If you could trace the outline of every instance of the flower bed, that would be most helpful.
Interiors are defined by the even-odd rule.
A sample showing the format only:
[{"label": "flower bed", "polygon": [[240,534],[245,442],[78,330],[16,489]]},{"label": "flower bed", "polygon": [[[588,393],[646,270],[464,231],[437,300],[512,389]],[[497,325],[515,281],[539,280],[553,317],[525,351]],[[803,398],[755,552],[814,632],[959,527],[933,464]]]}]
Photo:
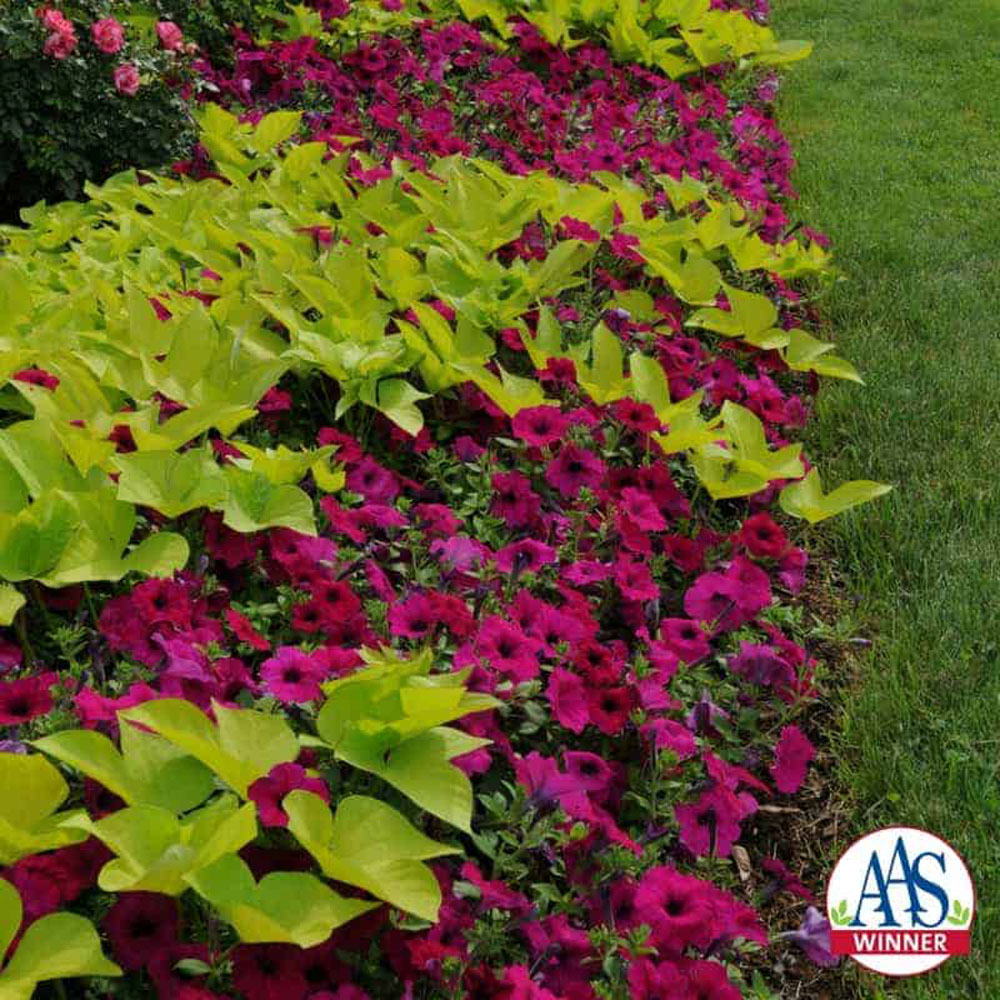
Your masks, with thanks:
[{"label": "flower bed", "polygon": [[[647,20],[630,35],[600,20],[583,21],[584,44],[566,24],[506,22],[502,5],[459,9],[477,25],[362,4],[295,13],[308,35],[258,45],[239,32],[231,68],[195,65],[214,100],[202,104],[200,149],[171,176],[125,172],[90,190],[90,201],[25,211],[26,228],[0,230],[0,329],[8,354],[0,446],[0,613],[7,624],[0,709],[9,737],[0,754],[0,890],[10,949],[0,980],[29,994],[37,981],[86,974],[98,996],[218,997],[731,998],[769,995],[760,953],[782,929],[815,961],[831,962],[815,912],[766,929],[755,906],[766,896],[810,897],[781,858],[749,858],[770,883],[749,896],[731,859],[760,803],[796,793],[815,752],[801,727],[819,667],[803,646],[800,596],[809,559],[780,513],[815,522],[884,491],[875,483],[849,483],[826,496],[797,442],[820,376],[857,376],[807,329],[829,267],[819,236],[788,225],[789,149],[766,109],[776,81],[743,72],[693,72],[708,36]],[[753,29],[751,54],[786,52]],[[364,37],[346,43],[348,15],[363,18]]]}]

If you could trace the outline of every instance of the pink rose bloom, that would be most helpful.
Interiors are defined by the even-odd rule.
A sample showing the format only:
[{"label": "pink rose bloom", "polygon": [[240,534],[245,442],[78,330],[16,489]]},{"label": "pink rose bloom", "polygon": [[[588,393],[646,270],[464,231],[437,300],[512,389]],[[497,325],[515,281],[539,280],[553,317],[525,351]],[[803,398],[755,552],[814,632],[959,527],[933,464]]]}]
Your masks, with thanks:
[{"label": "pink rose bloom", "polygon": [[36,12],[44,28],[55,33],[61,33],[72,34],[74,29],[72,24],[61,12],[51,8],[41,7]]},{"label": "pink rose bloom", "polygon": [[180,49],[183,44],[183,34],[178,25],[171,21],[158,21],[156,24],[156,32],[161,45],[165,50],[174,51]]},{"label": "pink rose bloom", "polygon": [[116,19],[110,17],[96,21],[91,27],[91,38],[96,47],[106,54],[113,54],[120,51],[124,43],[124,30],[122,26]]},{"label": "pink rose bloom", "polygon": [[137,93],[140,85],[140,79],[138,71],[134,65],[129,63],[119,65],[114,71],[113,77],[116,90],[123,95],[131,97]]},{"label": "pink rose bloom", "polygon": [[77,45],[77,38],[71,29],[67,32],[55,32],[48,37],[43,47],[44,54],[59,60],[64,60],[74,51]]}]

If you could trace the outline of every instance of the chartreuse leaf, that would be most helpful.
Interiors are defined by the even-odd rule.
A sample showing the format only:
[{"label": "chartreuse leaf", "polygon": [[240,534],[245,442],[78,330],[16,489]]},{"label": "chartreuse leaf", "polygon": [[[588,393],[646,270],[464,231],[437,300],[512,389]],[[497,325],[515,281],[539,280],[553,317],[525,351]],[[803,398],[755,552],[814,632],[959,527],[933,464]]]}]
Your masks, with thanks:
[{"label": "chartreuse leaf", "polygon": [[377,907],[379,903],[342,897],[313,875],[299,872],[276,872],[266,875],[258,884],[245,862],[233,853],[187,876],[187,883],[207,900],[237,932],[241,941],[248,943],[288,943],[307,948],[322,944],[336,928]]},{"label": "chartreuse leaf", "polygon": [[303,490],[293,485],[276,485],[263,474],[229,465],[224,469],[224,481],[228,494],[222,504],[225,524],[236,531],[247,533],[275,527],[288,527],[303,534],[316,535],[316,530],[312,500]]},{"label": "chartreuse leaf", "polygon": [[354,728],[345,736],[336,752],[338,758],[360,769],[376,775],[392,785],[425,810],[466,832],[470,832],[473,799],[471,783],[463,771],[449,762],[451,746],[444,733],[431,730],[401,741],[393,737],[390,729],[386,728],[372,734]]},{"label": "chartreuse leaf", "polygon": [[763,489],[771,480],[800,478],[805,472],[800,456],[802,444],[792,444],[772,452],[768,447],[762,423],[753,412],[727,400],[722,407],[721,417],[725,430],[726,445],[707,444],[692,456],[693,467],[712,497],[716,499],[749,495]]},{"label": "chartreuse leaf", "polygon": [[791,369],[800,371],[811,370],[819,374],[864,383],[854,366],[844,359],[831,355],[834,344],[818,340],[800,328],[794,328],[788,332],[788,344],[783,356],[785,361]]},{"label": "chartreuse leaf", "polygon": [[121,751],[104,735],[92,730],[66,730],[34,741],[34,746],[93,779],[131,805],[154,805],[175,813],[186,812],[204,802],[214,790],[213,772],[195,758],[162,738],[130,725],[123,725],[120,734]]},{"label": "chartreuse leaf", "polygon": [[261,449],[244,442],[236,442],[235,446],[245,455],[246,459],[234,459],[233,463],[238,467],[258,473],[274,485],[286,485],[299,483],[314,465],[322,462],[336,450],[333,445],[311,450],[294,451],[281,444],[274,448]]},{"label": "chartreuse leaf", "polygon": [[183,536],[169,532],[158,532],[144,539],[124,557],[122,563],[123,573],[134,572],[153,577],[169,577],[176,571],[182,569],[187,562],[190,552],[188,542]]},{"label": "chartreuse leaf", "polygon": [[246,798],[248,786],[278,764],[294,761],[299,752],[299,743],[285,719],[255,710],[227,708],[213,701],[214,724],[197,706],[180,699],[159,699],[119,712],[120,719],[147,727],[204,764],[242,797]]},{"label": "chartreuse leaf", "polygon": [[68,794],[68,786],[57,769],[42,756],[0,752],[0,865],[10,865],[23,857],[81,841],[86,836],[61,824],[82,814],[78,811],[56,813]]},{"label": "chartreuse leaf", "polygon": [[432,922],[436,920],[441,902],[439,883],[424,861],[461,851],[427,838],[393,808],[371,797],[349,795],[338,803],[335,814],[318,796],[298,789],[285,797],[283,807],[289,818],[288,828],[316,860],[327,878],[359,887],[400,909]]},{"label": "chartreuse leaf", "polygon": [[228,493],[226,479],[222,471],[207,451],[202,449],[193,449],[183,453],[168,451],[140,451],[116,456],[115,464],[120,472],[118,487],[118,499],[138,505],[150,507],[169,517],[177,517],[186,512],[203,507],[214,507],[224,502]]},{"label": "chartreuse leaf", "polygon": [[[55,913],[43,916],[29,925],[12,956],[0,974],[0,999],[5,1000],[30,1000],[39,982],[87,976],[118,977],[123,971],[103,955],[99,937],[92,924],[82,916],[69,913]],[[0,955],[7,951],[23,920],[23,907],[17,889],[6,880],[0,878]]]},{"label": "chartreuse leaf", "polygon": [[754,344],[774,327],[778,317],[777,307],[766,296],[756,293],[744,291],[729,285],[723,285],[730,311],[715,308],[700,308],[687,319],[686,325],[704,328],[729,337],[742,337]]},{"label": "chartreuse leaf", "polygon": [[31,505],[15,515],[0,515],[0,577],[12,582],[42,578],[57,565],[69,545],[79,525],[79,519],[72,499],[61,491],[49,489]]},{"label": "chartreuse leaf", "polygon": [[252,841],[257,833],[255,807],[251,802],[240,806],[233,795],[225,795],[210,804],[180,819],[170,811],[157,806],[147,805],[130,806],[95,821],[83,814],[65,822],[102,841],[117,856],[100,870],[98,885],[107,892],[139,891],[158,892],[173,896],[181,895],[188,887],[185,878],[228,854],[234,853]]},{"label": "chartreuse leaf", "polygon": [[25,603],[25,596],[14,587],[7,584],[0,584],[0,625],[9,626],[14,620],[17,613]]},{"label": "chartreuse leaf", "polygon": [[463,830],[469,831],[472,807],[472,787],[462,771],[450,763],[453,757],[485,745],[485,740],[459,746],[443,723],[495,707],[498,702],[490,696],[468,693],[464,686],[468,672],[430,675],[431,657],[428,651],[408,661],[387,653],[379,657],[368,656],[371,667],[327,685],[329,696],[317,718],[318,735],[333,748],[339,759],[381,777],[422,807]]},{"label": "chartreuse leaf", "polygon": [[864,480],[853,481],[842,484],[828,494],[824,494],[818,469],[813,468],[802,480],[788,485],[780,492],[779,501],[782,510],[793,516],[805,519],[810,523],[816,523],[853,507],[877,498],[891,491],[890,485]]},{"label": "chartreuse leaf", "polygon": [[255,126],[250,143],[251,148],[258,153],[264,153],[270,151],[280,143],[296,134],[301,120],[301,112],[281,111],[275,111],[264,116]]}]

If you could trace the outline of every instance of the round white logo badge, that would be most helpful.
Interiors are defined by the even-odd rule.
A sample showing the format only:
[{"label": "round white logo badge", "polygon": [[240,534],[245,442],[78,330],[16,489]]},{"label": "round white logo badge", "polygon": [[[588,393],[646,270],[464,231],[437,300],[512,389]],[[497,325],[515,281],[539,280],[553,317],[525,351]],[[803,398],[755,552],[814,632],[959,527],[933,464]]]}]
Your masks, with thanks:
[{"label": "round white logo badge", "polygon": [[836,865],[828,883],[826,903],[831,929],[831,949],[834,954],[849,955],[869,970],[889,976],[911,976],[930,971],[954,955],[969,954],[976,893],[968,869],[959,854],[945,841],[924,830],[908,827],[887,827],[862,837],[847,849]]}]

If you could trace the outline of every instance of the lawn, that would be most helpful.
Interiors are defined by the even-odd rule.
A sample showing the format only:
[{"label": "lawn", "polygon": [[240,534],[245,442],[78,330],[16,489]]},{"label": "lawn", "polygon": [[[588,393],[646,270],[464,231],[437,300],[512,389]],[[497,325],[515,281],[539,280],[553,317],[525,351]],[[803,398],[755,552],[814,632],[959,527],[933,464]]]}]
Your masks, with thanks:
[{"label": "lawn", "polygon": [[[899,995],[919,998],[1000,997],[1000,867],[998,766],[1000,687],[1000,496],[993,467],[1000,436],[1000,226],[995,202],[1000,166],[1000,84],[997,73],[1000,26],[993,3],[964,0],[947,5],[921,0],[782,0],[776,4],[776,28],[782,36],[814,38],[816,54],[784,80],[781,119],[797,152],[803,216],[831,235],[845,279],[833,292],[824,310],[844,354],[860,365],[868,386],[838,386],[822,393],[812,446],[838,478],[868,476],[897,485],[891,497],[829,523],[851,599],[855,597],[874,643],[856,684],[842,699],[842,779],[853,808],[854,834],[895,822],[923,826],[949,839],[967,860],[977,884],[980,906],[973,955],[922,978],[898,984]],[[878,996],[879,985],[868,983],[861,995]]]}]

